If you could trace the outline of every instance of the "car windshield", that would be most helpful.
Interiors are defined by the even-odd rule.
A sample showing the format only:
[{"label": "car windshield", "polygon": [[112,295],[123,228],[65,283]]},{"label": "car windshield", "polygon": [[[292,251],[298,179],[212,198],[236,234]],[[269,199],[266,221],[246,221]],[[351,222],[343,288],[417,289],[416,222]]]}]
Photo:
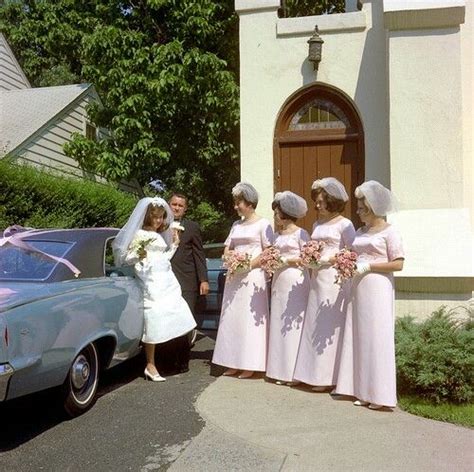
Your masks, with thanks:
[{"label": "car windshield", "polygon": [[[58,263],[54,260],[38,252],[30,251],[8,244],[0,247],[0,279],[15,280],[42,280],[48,278]],[[67,242],[32,240],[27,240],[28,244],[38,250],[57,257],[63,257],[75,243]]]}]

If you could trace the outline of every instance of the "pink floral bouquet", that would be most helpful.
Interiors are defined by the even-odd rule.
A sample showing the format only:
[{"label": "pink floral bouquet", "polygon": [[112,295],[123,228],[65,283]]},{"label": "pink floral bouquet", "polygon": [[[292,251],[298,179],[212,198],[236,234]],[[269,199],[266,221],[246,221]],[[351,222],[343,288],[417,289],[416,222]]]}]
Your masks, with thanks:
[{"label": "pink floral bouquet", "polygon": [[321,252],[325,245],[325,242],[319,242],[311,240],[303,245],[300,255],[301,262],[301,266],[308,268],[315,269],[319,267],[320,265]]},{"label": "pink floral bouquet", "polygon": [[333,266],[337,272],[335,283],[341,285],[348,279],[352,278],[354,276],[356,269],[357,254],[353,251],[347,248],[342,248],[335,256],[336,261]]},{"label": "pink floral bouquet", "polygon": [[274,246],[270,246],[265,248],[262,253],[260,257],[260,264],[262,269],[269,275],[273,275],[275,271],[282,267],[284,264],[280,251]]},{"label": "pink floral bouquet", "polygon": [[241,253],[233,251],[228,254],[223,256],[223,266],[227,271],[227,275],[231,276],[238,273],[244,273],[250,271],[250,266],[251,258],[249,254],[245,253]]}]

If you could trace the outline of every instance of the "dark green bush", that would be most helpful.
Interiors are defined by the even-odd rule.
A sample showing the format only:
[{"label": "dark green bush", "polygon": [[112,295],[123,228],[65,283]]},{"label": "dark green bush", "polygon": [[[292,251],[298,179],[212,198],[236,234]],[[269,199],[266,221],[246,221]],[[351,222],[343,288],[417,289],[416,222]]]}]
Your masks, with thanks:
[{"label": "dark green bush", "polygon": [[15,165],[4,159],[0,161],[0,229],[16,224],[38,228],[62,227],[61,228],[110,226],[115,227],[120,227],[126,222],[137,201],[135,196],[122,192],[111,186],[83,180],[65,178],[53,175],[32,167]]},{"label": "dark green bush", "polygon": [[442,401],[448,401],[460,403],[474,401],[474,326],[472,312],[467,320],[461,322],[455,312],[449,311],[443,306],[423,322],[418,323],[411,317],[404,317],[397,320],[395,334],[396,342],[398,393],[414,394],[438,403]]}]

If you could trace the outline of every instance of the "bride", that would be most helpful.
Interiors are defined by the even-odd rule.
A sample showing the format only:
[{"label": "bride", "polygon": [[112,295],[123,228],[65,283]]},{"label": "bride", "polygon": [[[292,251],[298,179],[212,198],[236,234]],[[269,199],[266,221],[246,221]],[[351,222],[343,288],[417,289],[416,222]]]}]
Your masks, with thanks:
[{"label": "bride", "polygon": [[156,382],[166,380],[159,374],[155,364],[155,345],[182,336],[195,328],[196,324],[186,301],[182,298],[180,285],[171,269],[170,261],[179,244],[179,234],[177,229],[171,229],[170,226],[173,221],[173,213],[164,199],[156,197],[154,198],[144,198],[139,201],[126,224],[119,232],[113,243],[115,261],[118,266],[125,265],[134,265],[135,272],[143,287],[144,305],[144,333],[142,339],[145,349],[147,364],[144,373],[146,378]]}]

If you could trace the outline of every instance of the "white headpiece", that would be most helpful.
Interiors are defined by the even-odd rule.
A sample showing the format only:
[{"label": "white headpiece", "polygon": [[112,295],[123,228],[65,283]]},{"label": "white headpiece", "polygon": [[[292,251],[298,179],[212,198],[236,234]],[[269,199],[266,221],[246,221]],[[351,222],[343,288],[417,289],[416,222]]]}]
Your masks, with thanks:
[{"label": "white headpiece", "polygon": [[363,183],[355,189],[355,196],[359,199],[364,197],[368,205],[375,215],[380,216],[384,216],[389,213],[396,211],[396,200],[394,196],[390,191],[377,181],[371,180]]},{"label": "white headpiece", "polygon": [[295,218],[301,218],[305,216],[308,209],[306,201],[298,195],[290,191],[283,191],[275,194],[274,199],[274,203],[277,203],[283,212],[288,215]]},{"label": "white headpiece", "polygon": [[339,200],[346,202],[350,199],[345,189],[344,185],[335,178],[331,177],[320,179],[314,181],[311,187],[313,191],[319,188],[325,189],[326,193]]},{"label": "white headpiece", "polygon": [[172,241],[172,233],[168,226],[174,221],[174,217],[172,211],[166,201],[159,197],[148,197],[140,200],[137,204],[127,222],[117,235],[112,245],[114,253],[115,262],[118,266],[123,265],[124,260],[128,250],[129,246],[138,230],[142,228],[147,210],[150,204],[164,209],[166,213],[166,218],[164,222],[168,227],[168,229],[160,233],[168,245],[170,245]]},{"label": "white headpiece", "polygon": [[258,202],[259,197],[258,193],[254,187],[250,183],[244,182],[238,182],[232,189],[232,194],[234,198],[239,196],[243,197],[246,201],[250,202],[256,205]]}]

